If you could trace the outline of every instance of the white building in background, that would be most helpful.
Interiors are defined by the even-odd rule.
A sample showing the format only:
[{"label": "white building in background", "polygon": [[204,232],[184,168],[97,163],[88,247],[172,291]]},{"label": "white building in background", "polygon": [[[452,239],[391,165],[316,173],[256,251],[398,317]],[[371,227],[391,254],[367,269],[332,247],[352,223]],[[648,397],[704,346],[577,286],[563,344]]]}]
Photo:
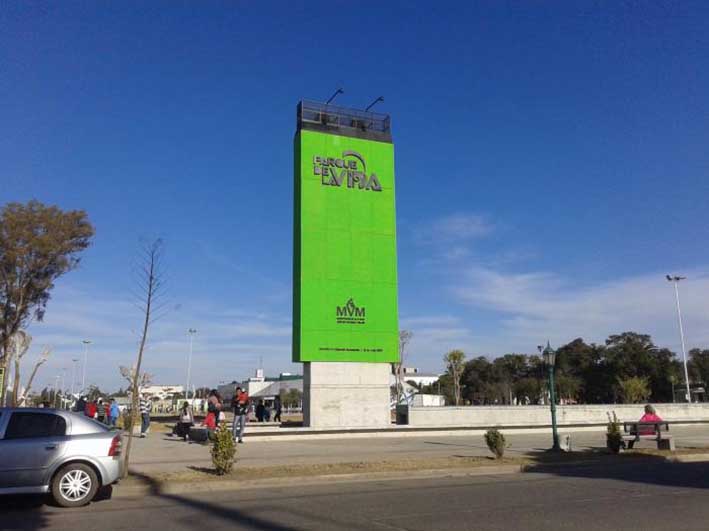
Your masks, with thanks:
[{"label": "white building in background", "polygon": [[142,387],[140,392],[148,398],[154,400],[170,400],[177,394],[184,394],[184,386],[180,385],[151,385],[149,386]]},{"label": "white building in background", "polygon": [[270,401],[281,394],[287,392],[292,389],[296,389],[301,392],[303,388],[303,379],[302,375],[294,375],[290,373],[282,373],[277,377],[265,377],[263,369],[257,369],[254,377],[249,378],[245,381],[239,382],[235,380],[229,383],[221,384],[217,387],[219,392],[225,402],[230,402],[234,395],[235,388],[238,386],[245,390],[251,399]]},{"label": "white building in background", "polygon": [[[418,368],[408,367],[402,367],[402,378],[404,383],[413,382],[416,386],[420,387],[434,384],[439,380],[440,376],[439,374],[421,372]],[[392,386],[396,386],[396,381],[397,375],[392,373],[390,380]]]}]

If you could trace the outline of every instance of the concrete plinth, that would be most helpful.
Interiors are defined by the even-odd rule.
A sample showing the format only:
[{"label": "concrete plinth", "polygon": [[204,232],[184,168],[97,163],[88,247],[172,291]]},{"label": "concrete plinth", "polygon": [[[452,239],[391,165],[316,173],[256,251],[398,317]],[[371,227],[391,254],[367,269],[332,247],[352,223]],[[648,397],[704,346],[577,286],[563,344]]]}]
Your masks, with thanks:
[{"label": "concrete plinth", "polygon": [[391,371],[390,363],[333,362],[305,362],[304,367],[303,389],[304,397],[303,412],[305,426],[317,428],[379,427],[386,427],[391,425],[389,376]]}]

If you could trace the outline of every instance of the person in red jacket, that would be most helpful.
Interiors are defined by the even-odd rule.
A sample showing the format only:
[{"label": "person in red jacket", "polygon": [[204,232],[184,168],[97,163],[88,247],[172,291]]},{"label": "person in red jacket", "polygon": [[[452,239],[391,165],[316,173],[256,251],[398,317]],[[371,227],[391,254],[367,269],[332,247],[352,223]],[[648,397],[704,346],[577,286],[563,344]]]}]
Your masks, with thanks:
[{"label": "person in red jacket", "polygon": [[95,402],[93,401],[89,401],[86,406],[85,413],[86,416],[90,418],[96,418],[97,414],[97,406]]}]

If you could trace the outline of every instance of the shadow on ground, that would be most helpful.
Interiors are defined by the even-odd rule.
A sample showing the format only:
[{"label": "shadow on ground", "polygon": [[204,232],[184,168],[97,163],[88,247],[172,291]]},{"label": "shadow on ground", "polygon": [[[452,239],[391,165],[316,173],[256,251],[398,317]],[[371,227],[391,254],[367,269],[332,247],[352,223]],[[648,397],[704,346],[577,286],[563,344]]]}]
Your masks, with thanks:
[{"label": "shadow on ground", "polygon": [[[659,486],[702,489],[709,489],[709,462],[671,462],[666,459],[674,454],[670,453],[660,455],[641,453],[629,453],[617,455],[608,455],[603,448],[585,452],[575,452],[559,456],[546,451],[539,452],[531,455],[532,464],[525,466],[525,473],[540,473],[572,478],[605,479]],[[574,464],[574,460],[581,461]]]},{"label": "shadow on ground", "polygon": [[[231,506],[227,506],[201,499],[163,492],[160,483],[149,476],[131,471],[131,476],[149,486],[151,495],[204,513],[205,517],[222,519],[233,525],[260,531],[296,531],[304,528],[289,526],[279,523],[274,519],[252,514],[248,511]],[[302,516],[307,518],[309,522],[318,521],[328,528],[334,529],[342,524],[342,523],[324,516],[319,517],[309,512],[301,512],[294,510],[288,510],[295,516]],[[264,511],[270,514],[283,516],[284,507],[277,505],[272,506],[260,506],[258,511]],[[194,525],[194,530],[202,530],[209,525],[205,518]],[[347,529],[360,529],[364,531],[369,531],[370,527],[358,526],[351,522]]]},{"label": "shadow on ground", "polygon": [[[51,514],[56,511],[81,511],[83,508],[67,509],[56,506],[49,494],[43,495],[18,495],[0,496],[0,527],[1,531],[20,530],[39,530],[51,527]],[[112,495],[112,487],[104,487],[97,494],[91,504],[99,503],[110,499]]]}]

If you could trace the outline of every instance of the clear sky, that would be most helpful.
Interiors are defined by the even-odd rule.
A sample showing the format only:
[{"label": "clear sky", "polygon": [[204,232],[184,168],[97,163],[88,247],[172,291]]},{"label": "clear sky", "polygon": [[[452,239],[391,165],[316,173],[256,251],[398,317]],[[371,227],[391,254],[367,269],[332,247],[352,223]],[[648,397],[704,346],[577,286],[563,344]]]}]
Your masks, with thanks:
[{"label": "clear sky", "polygon": [[93,340],[86,379],[113,390],[122,384],[117,367],[133,360],[141,315],[131,301],[131,270],[142,240],[160,236],[166,241],[169,311],[154,327],[145,361],[157,384],[184,382],[189,327],[195,327],[195,383],[205,386],[250,375],[262,360],[268,373],[301,370],[290,362],[293,137],[298,99],[326,99],[340,86],[346,91],[336,102],[361,108],[382,94],[378,110],[391,113],[397,160],[397,203],[401,325],[413,331],[409,365],[440,371],[445,350],[461,347],[469,356],[529,352],[548,337],[555,346],[580,336],[591,342],[628,329],[651,333],[658,343],[679,351],[673,293],[663,274],[676,271],[690,277],[681,285],[688,346],[709,347],[709,210],[709,5],[705,2],[431,2],[306,2],[168,2],[1,2],[0,7],[0,204],[34,198],[69,209],[86,209],[97,233],[79,269],[59,279],[44,322],[30,325],[34,354],[46,343],[55,350],[40,379],[44,385],[80,354],[82,338]]}]

